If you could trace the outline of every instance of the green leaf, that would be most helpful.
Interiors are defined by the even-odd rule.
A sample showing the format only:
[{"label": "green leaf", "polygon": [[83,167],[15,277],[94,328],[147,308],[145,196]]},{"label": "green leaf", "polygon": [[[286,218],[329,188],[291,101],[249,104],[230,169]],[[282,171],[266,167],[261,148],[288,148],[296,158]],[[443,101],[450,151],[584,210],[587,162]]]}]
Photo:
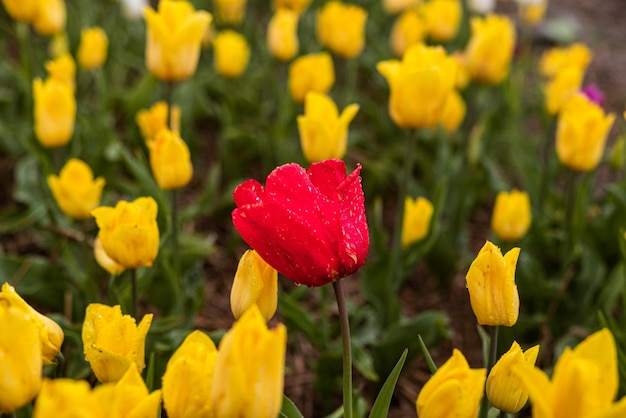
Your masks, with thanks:
[{"label": "green leaf", "polygon": [[372,418],[383,418],[387,417],[389,407],[396,385],[398,379],[407,357],[408,351],[409,350],[405,349],[383,386],[377,397],[369,416]]},{"label": "green leaf", "polygon": [[375,369],[373,363],[373,359],[370,353],[362,348],[358,346],[353,344],[352,347],[353,363],[356,369],[366,378],[371,381],[378,381],[380,378]]},{"label": "green leaf", "polygon": [[303,416],[295,405],[287,396],[283,395],[282,408],[281,406],[280,417],[291,418],[303,418]]},{"label": "green leaf", "polygon": [[437,367],[432,358],[425,344],[421,335],[418,335],[418,338],[421,350],[429,367],[431,374],[433,374],[437,371]]},{"label": "green leaf", "polygon": [[320,329],[309,312],[302,308],[299,302],[290,294],[282,293],[279,302],[279,309],[286,321],[289,329],[296,329],[303,333],[313,344],[319,345],[323,340]]}]

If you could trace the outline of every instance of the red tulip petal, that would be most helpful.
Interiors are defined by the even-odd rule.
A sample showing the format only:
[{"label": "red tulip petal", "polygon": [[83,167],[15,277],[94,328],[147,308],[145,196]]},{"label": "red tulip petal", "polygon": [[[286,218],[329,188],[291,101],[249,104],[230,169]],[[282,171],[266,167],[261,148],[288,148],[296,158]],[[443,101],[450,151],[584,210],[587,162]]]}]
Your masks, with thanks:
[{"label": "red tulip petal", "polygon": [[346,169],[345,164],[342,160],[336,159],[331,159],[312,164],[307,171],[307,173],[311,181],[320,192],[329,199],[334,202],[337,198],[336,189],[346,178]]},{"label": "red tulip petal", "polygon": [[239,207],[246,205],[262,203],[264,199],[265,192],[262,185],[258,181],[254,180],[247,180],[235,188],[233,195],[234,200],[236,205]]},{"label": "red tulip petal", "polygon": [[347,275],[354,273],[364,264],[369,248],[369,236],[367,223],[365,214],[364,197],[361,184],[361,178],[359,177],[360,165],[359,165],[338,188],[340,213],[341,237],[339,241],[339,257]]}]

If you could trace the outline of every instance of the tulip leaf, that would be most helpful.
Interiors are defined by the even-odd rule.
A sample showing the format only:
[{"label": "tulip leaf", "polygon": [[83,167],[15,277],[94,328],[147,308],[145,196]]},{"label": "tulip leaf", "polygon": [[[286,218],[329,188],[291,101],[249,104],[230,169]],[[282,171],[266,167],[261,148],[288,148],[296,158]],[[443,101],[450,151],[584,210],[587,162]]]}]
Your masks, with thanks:
[{"label": "tulip leaf", "polygon": [[373,359],[370,353],[357,345],[353,344],[352,347],[353,363],[355,368],[366,378],[371,381],[378,381],[380,378],[375,369],[373,363]]},{"label": "tulip leaf", "polygon": [[418,335],[418,338],[421,350],[429,367],[431,374],[433,374],[437,371],[437,367],[432,358],[425,343],[424,343],[423,339],[421,335]]},{"label": "tulip leaf", "polygon": [[291,400],[287,396],[283,395],[282,407],[280,412],[279,417],[292,418],[303,418],[302,414]]},{"label": "tulip leaf", "polygon": [[408,355],[408,349],[404,349],[403,353],[388,377],[377,397],[369,417],[374,418],[385,418],[387,415],[391,401],[398,379]]}]

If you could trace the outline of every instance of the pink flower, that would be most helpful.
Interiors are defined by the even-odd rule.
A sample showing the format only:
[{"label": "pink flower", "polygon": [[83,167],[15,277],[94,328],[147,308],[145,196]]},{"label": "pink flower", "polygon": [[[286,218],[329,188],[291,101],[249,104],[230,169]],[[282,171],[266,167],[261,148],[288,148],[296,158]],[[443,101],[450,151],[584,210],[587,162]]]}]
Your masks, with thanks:
[{"label": "pink flower", "polygon": [[582,89],[582,93],[586,95],[589,100],[595,103],[599,106],[603,104],[605,97],[604,93],[594,84],[591,84]]},{"label": "pink flower", "polygon": [[364,196],[359,175],[360,165],[347,177],[344,161],[333,159],[313,164],[307,170],[295,163],[283,165],[272,171],[267,178],[265,188],[256,180],[247,180],[235,189],[234,198],[237,208],[232,212],[233,223],[243,238],[267,263],[294,282],[312,287],[321,286],[354,273],[362,267],[368,252],[369,244],[368,228],[365,215]]}]

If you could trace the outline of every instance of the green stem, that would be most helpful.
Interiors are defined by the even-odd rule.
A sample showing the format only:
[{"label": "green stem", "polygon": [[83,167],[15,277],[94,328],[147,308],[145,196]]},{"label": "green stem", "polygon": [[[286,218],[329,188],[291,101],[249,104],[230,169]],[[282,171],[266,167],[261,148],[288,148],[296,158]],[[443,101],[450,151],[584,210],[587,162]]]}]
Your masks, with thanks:
[{"label": "green stem", "polygon": [[31,86],[33,75],[32,50],[31,33],[31,29],[28,24],[21,22],[16,22],[16,30],[20,51],[20,59],[25,78],[29,86]]},{"label": "green stem", "polygon": [[60,351],[56,356],[57,363],[56,368],[56,377],[61,379],[64,375],[65,365],[65,360],[64,355]]},{"label": "green stem", "polygon": [[179,246],[178,221],[177,195],[177,189],[173,189],[171,192],[172,222],[172,240],[173,250],[175,261],[177,258],[178,250]]},{"label": "green stem", "polygon": [[345,296],[341,280],[336,280],[333,284],[336,297],[339,315],[343,349],[343,398],[344,418],[352,418],[352,359],[350,335],[349,320],[346,307]]},{"label": "green stem", "polygon": [[167,106],[167,111],[166,124],[171,131],[172,127],[171,121],[172,115],[173,97],[174,83],[172,82],[164,82],[164,98],[166,102]]},{"label": "green stem", "polygon": [[131,316],[137,319],[138,307],[137,284],[137,270],[134,268],[130,270],[131,276]]},{"label": "green stem", "polygon": [[[487,377],[496,361],[497,353],[498,334],[499,326],[489,326],[490,348],[487,366]],[[489,405],[489,401],[485,392],[481,402],[479,418],[486,418],[488,415]]]},{"label": "green stem", "polygon": [[346,87],[345,102],[344,106],[349,105],[353,101],[357,83],[358,67],[356,58],[346,59]]}]

